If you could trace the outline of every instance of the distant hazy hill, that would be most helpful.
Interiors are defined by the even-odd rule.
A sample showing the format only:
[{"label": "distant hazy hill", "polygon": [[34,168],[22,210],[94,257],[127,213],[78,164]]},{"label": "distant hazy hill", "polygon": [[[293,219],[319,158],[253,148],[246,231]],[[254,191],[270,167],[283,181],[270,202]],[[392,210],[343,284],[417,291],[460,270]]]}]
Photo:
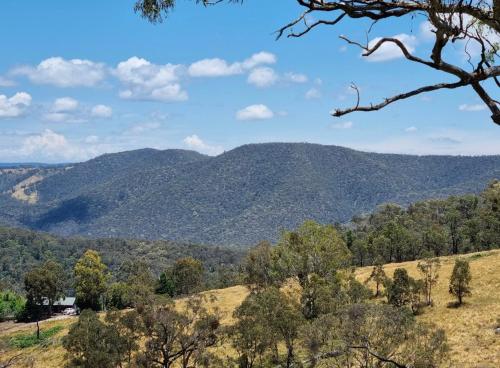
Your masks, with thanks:
[{"label": "distant hazy hill", "polygon": [[[500,156],[468,157],[399,155],[366,153],[335,146],[275,143],[243,146],[215,157],[208,157],[191,151],[175,150],[158,151],[149,149],[105,155],[83,163],[57,168],[34,168],[18,175],[0,173],[0,221],[11,225],[24,226],[65,235],[81,235],[93,237],[120,237],[176,240],[220,244],[251,244],[263,239],[276,239],[281,229],[292,228],[309,218],[322,222],[346,222],[354,215],[369,211],[383,202],[408,203],[420,199],[481,191],[492,178],[500,178]],[[25,200],[13,198],[11,188],[16,183],[28,179],[28,184],[22,190],[36,200],[36,204],[28,204]],[[29,183],[33,175],[43,177],[34,183]]]}]

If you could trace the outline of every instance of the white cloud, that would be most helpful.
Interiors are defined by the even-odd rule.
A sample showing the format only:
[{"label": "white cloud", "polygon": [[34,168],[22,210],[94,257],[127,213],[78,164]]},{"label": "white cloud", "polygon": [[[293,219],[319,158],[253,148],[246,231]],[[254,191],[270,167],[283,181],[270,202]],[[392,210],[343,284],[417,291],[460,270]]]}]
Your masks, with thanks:
[{"label": "white cloud", "polygon": [[486,105],[484,104],[462,104],[457,108],[461,111],[469,112],[473,112],[482,111],[486,109]]},{"label": "white cloud", "polygon": [[251,105],[244,108],[236,112],[236,119],[241,121],[256,120],[264,120],[273,118],[274,114],[266,105],[262,104],[254,104],[256,105]]},{"label": "white cloud", "polygon": [[457,107],[461,111],[469,111],[467,112],[476,111],[481,111],[486,110],[486,105],[484,104],[473,104],[471,105],[467,104],[463,104]]},{"label": "white cloud", "polygon": [[32,97],[28,93],[24,92],[18,92],[9,98],[5,95],[0,95],[0,118],[12,118],[21,116],[25,112],[26,108],[31,105]]},{"label": "white cloud", "polygon": [[331,127],[335,129],[351,129],[353,126],[353,122],[349,121],[345,121],[347,122],[343,122],[332,124]]},{"label": "white cloud", "polygon": [[99,105],[95,105],[91,110],[91,115],[92,117],[101,118],[109,118],[112,116],[113,112],[112,108],[108,106],[100,104]]},{"label": "white cloud", "polygon": [[308,81],[308,77],[305,75],[300,73],[296,73],[290,72],[289,73],[285,73],[285,80],[290,82],[297,83],[305,83]]},{"label": "white cloud", "polygon": [[88,87],[95,86],[105,78],[105,69],[104,64],[94,62],[87,60],[76,59],[66,60],[60,57],[53,57],[44,60],[35,67],[29,66],[25,66],[14,69],[11,73],[13,75],[22,75],[27,77],[33,82],[39,84],[48,84],[60,87],[72,87],[81,86]]},{"label": "white cloud", "polygon": [[414,126],[413,126],[406,128],[405,131],[406,132],[412,133],[417,131],[417,128]]},{"label": "white cloud", "polygon": [[267,52],[264,51],[254,54],[243,62],[243,67],[246,69],[250,69],[255,67],[259,65],[268,64],[274,64],[277,62],[277,58],[274,54]]},{"label": "white cloud", "polygon": [[171,64],[159,65],[153,64],[145,59],[134,56],[125,61],[119,63],[112,73],[128,88],[120,91],[119,96],[125,99],[154,100],[166,102],[180,101],[184,101],[188,99],[188,94],[182,88],[178,82],[181,76],[184,72],[184,66]]},{"label": "white cloud", "polygon": [[266,67],[261,67],[252,70],[248,76],[247,81],[248,83],[260,88],[268,87],[273,85],[277,82],[278,78],[277,74],[276,74],[272,68]]},{"label": "white cloud", "polygon": [[59,123],[64,122],[77,123],[86,121],[83,115],[79,109],[79,103],[77,100],[70,97],[64,97],[60,98],[57,98],[53,103],[49,111],[43,115],[43,119],[47,121]]},{"label": "white cloud", "polygon": [[[401,50],[395,43],[391,42],[385,42],[372,54],[366,58],[367,61],[376,62],[386,61],[404,57],[404,56]],[[415,46],[417,42],[417,38],[415,36],[406,34],[402,33],[391,37],[400,40],[411,54],[415,51]],[[369,48],[373,47],[381,40],[380,36],[370,41],[368,45]]]},{"label": "white cloud", "polygon": [[139,124],[133,126],[124,133],[126,135],[138,135],[143,133],[149,131],[155,130],[161,127],[161,124],[158,122],[148,122]]},{"label": "white cloud", "polygon": [[229,76],[239,74],[241,74],[243,71],[242,65],[238,63],[228,64],[225,60],[218,58],[213,58],[211,59],[205,59],[192,63],[189,67],[188,72],[190,76],[195,77],[216,77]]},{"label": "white cloud", "polygon": [[220,77],[241,74],[260,65],[276,63],[277,59],[274,54],[267,52],[261,52],[254,54],[249,58],[241,62],[228,63],[227,61],[219,58],[209,58],[197,61],[191,64],[188,69],[189,75],[193,77]]},{"label": "white cloud", "polygon": [[321,93],[318,89],[313,87],[314,88],[310,88],[305,94],[305,98],[309,100],[312,99],[316,99],[321,98],[322,94]]},{"label": "white cloud", "polygon": [[43,115],[43,119],[47,121],[54,122],[68,122],[72,119],[72,115],[71,115],[67,113],[54,112],[50,112]]},{"label": "white cloud", "polygon": [[16,85],[17,84],[13,81],[2,76],[0,76],[0,87],[11,87]]},{"label": "white cloud", "polygon": [[68,112],[73,111],[77,109],[79,105],[78,101],[72,98],[68,97],[62,97],[64,98],[59,98],[55,100],[52,107],[52,111],[57,113],[64,112]]},{"label": "white cloud", "polygon": [[87,159],[96,156],[98,153],[96,147],[93,146],[81,147],[73,142],[71,142],[63,135],[55,132],[49,129],[47,129],[39,134],[33,134],[24,139],[20,148],[16,153],[21,156],[36,157],[41,160],[74,160]]},{"label": "white cloud", "polygon": [[419,26],[419,33],[421,38],[425,40],[433,40],[435,37],[435,33],[432,31],[435,31],[435,27],[428,21],[423,21]]},{"label": "white cloud", "polygon": [[225,150],[220,146],[213,146],[206,143],[198,136],[195,134],[184,138],[183,143],[188,147],[197,151],[210,155],[217,155],[223,152]]}]

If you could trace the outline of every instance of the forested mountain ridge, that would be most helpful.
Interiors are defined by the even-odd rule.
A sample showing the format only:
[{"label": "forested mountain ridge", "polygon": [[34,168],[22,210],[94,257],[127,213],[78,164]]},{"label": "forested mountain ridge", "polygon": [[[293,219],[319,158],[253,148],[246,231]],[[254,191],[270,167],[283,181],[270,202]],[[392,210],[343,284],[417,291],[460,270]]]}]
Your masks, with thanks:
[{"label": "forested mountain ridge", "polygon": [[57,168],[57,172],[46,176],[24,190],[28,195],[36,191],[36,203],[30,203],[13,197],[8,188],[25,179],[26,174],[6,181],[0,178],[0,205],[0,222],[65,235],[81,235],[91,237],[117,237],[176,240],[213,244],[253,244],[263,239],[276,240],[281,230],[295,228],[308,218],[323,223],[346,222],[353,216],[371,211],[379,204],[393,202],[405,205],[420,199],[444,197],[450,195],[481,192],[492,179],[500,178],[500,156],[465,157],[443,156],[419,156],[367,153],[341,147],[299,143],[269,143],[242,146],[215,157],[205,156],[191,151],[175,150],[158,151],[149,149],[105,155],[83,163]]}]

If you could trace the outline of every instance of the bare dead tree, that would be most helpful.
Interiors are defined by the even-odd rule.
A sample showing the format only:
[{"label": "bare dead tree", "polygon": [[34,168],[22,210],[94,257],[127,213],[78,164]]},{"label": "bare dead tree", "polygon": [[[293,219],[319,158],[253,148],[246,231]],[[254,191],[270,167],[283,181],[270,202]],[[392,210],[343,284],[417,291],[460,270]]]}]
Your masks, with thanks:
[{"label": "bare dead tree", "polygon": [[[378,103],[365,105],[360,104],[359,88],[353,85],[357,95],[357,103],[352,107],[335,109],[331,115],[338,117],[354,112],[379,110],[395,102],[413,97],[420,94],[445,89],[454,89],[462,87],[471,87],[490,110],[492,121],[500,126],[500,102],[488,89],[498,93],[500,86],[500,67],[498,63],[500,47],[500,0],[311,0],[294,0],[305,9],[298,17],[282,27],[277,32],[277,39],[284,36],[292,38],[302,37],[319,26],[334,26],[349,18],[357,20],[364,19],[370,20],[372,24],[367,31],[367,35],[376,23],[404,17],[421,17],[426,19],[434,38],[432,49],[428,58],[417,57],[404,42],[395,37],[384,37],[374,42],[358,42],[344,35],[338,36],[349,44],[361,48],[363,57],[369,57],[386,45],[397,47],[408,61],[439,71],[457,80],[453,82],[442,82],[424,86],[389,97]],[[150,21],[159,22],[168,11],[175,6],[175,0],[138,0],[135,9]],[[446,60],[444,56],[445,49],[454,44],[460,44],[468,58],[469,67],[465,68]],[[222,2],[225,0],[195,0],[206,6]],[[242,2],[242,0],[227,0],[227,2]],[[476,50],[477,55],[473,55],[472,49]]]}]

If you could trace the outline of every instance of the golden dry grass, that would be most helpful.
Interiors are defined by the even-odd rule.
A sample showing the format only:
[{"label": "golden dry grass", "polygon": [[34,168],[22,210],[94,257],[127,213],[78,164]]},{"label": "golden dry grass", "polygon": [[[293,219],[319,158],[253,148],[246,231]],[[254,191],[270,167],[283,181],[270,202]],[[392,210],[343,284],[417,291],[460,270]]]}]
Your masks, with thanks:
[{"label": "golden dry grass", "polygon": [[[465,305],[459,308],[449,308],[448,304],[454,300],[448,293],[448,283],[455,257],[442,257],[440,275],[433,297],[435,304],[432,308],[426,308],[423,314],[418,317],[421,321],[432,322],[446,331],[451,349],[450,358],[445,367],[489,368],[500,367],[500,335],[496,335],[494,329],[500,316],[500,250],[462,255],[471,261],[473,295],[465,300]],[[47,347],[37,347],[21,350],[0,346],[0,356],[4,359],[22,352],[23,356],[14,367],[53,368],[63,367],[65,350],[61,347],[60,338],[65,335],[74,318],[64,320],[42,323],[42,328],[48,328],[61,323],[66,327],[55,337],[53,342]],[[216,300],[210,303],[211,308],[217,308],[222,317],[222,322],[227,325],[233,322],[232,313],[248,294],[248,290],[242,286],[235,286],[229,288],[204,292],[207,297],[215,296]],[[15,333],[30,331],[34,331],[33,326],[5,324],[0,324],[0,338],[7,339]],[[396,264],[390,264],[383,267],[390,277],[396,267],[405,267],[413,277],[419,277],[416,261]],[[359,268],[356,273],[359,280],[364,281],[371,272],[371,267]],[[227,347],[222,347],[219,351],[226,353],[231,350]],[[182,308],[183,300],[178,300],[178,305]]]}]

